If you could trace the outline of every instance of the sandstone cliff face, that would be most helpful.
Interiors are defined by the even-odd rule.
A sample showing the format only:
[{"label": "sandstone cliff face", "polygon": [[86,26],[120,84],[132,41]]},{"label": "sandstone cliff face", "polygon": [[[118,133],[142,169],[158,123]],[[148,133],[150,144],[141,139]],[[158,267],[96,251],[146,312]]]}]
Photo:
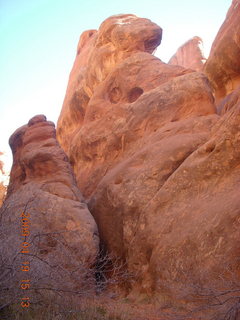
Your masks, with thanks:
[{"label": "sandstone cliff face", "polygon": [[[239,120],[240,114],[239,91],[235,90],[221,105],[221,116],[217,115],[211,86],[205,74],[181,67],[164,63],[150,54],[160,41],[161,29],[147,20],[128,15],[108,18],[97,31],[89,31],[82,35],[75,63],[72,70],[63,107],[58,124],[58,139],[66,151],[76,174],[78,185],[88,201],[89,207],[98,225],[102,246],[126,262],[127,269],[138,276],[132,292],[163,295],[176,299],[176,287],[195,288],[201,283],[209,283],[220,277],[228,277],[228,270],[236,271],[237,267],[240,204],[238,195],[239,185]],[[115,45],[115,27],[118,35],[122,35],[123,46],[119,37]],[[112,48],[113,56],[106,55],[106,48]],[[143,24],[147,31],[142,34]]]},{"label": "sandstone cliff face", "polygon": [[219,31],[212,46],[210,54],[204,69],[214,89],[217,101],[219,101],[225,97],[226,95],[230,93],[240,85],[240,62],[239,58],[240,54],[240,40],[239,36],[240,32],[240,26],[239,22],[240,18],[240,0],[233,0],[230,8],[227,14],[226,18]]},{"label": "sandstone cliff face", "polygon": [[[100,28],[86,44],[91,56],[98,55],[105,47],[112,46],[112,32],[105,41],[99,42],[105,26],[112,30],[117,26],[124,36],[125,42],[124,50],[118,48],[122,58],[113,62],[103,77],[90,76],[105,64],[109,63],[108,57],[100,65],[86,62],[86,51],[79,51],[72,71],[63,109],[58,122],[58,139],[66,150],[74,169],[79,187],[88,201],[90,210],[97,222],[102,246],[126,262],[128,270],[138,275],[138,282],[131,290],[149,294],[166,292],[174,297],[174,291],[170,287],[180,282],[191,288],[196,281],[207,281],[224,272],[224,268],[232,261],[232,269],[236,268],[234,260],[238,249],[237,240],[239,233],[237,226],[239,217],[239,198],[237,194],[239,179],[238,160],[239,137],[238,132],[239,105],[236,99],[230,105],[222,119],[217,115],[209,80],[202,74],[180,66],[165,64],[149,53],[142,45],[132,51],[132,39],[127,50],[128,33],[133,28],[135,34],[139,35],[138,42],[142,43],[141,19],[130,18],[127,31],[123,22],[128,16],[108,18]],[[83,92],[83,83],[92,89],[85,101]],[[145,34],[152,35],[152,30],[159,30],[148,21],[149,31]],[[85,69],[79,68],[78,61],[85,61]],[[139,34],[133,22],[139,21]],[[187,280],[182,276],[187,275]]]},{"label": "sandstone cliff face", "polygon": [[[240,106],[239,101],[228,113],[213,126],[206,143],[197,147],[166,180],[140,212],[128,255],[130,264],[133,269],[141,266],[143,275],[142,286],[150,291],[163,289],[165,283],[175,282],[179,284],[184,283],[183,288],[191,287],[193,283],[197,283],[200,279],[206,285],[211,288],[211,281],[215,280],[220,281],[219,287],[226,289],[220,275],[225,275],[229,281],[229,287],[234,272],[238,271],[239,240],[239,229],[240,203],[238,193],[240,180],[239,159],[240,136],[239,132]],[[138,252],[138,257],[134,256],[134,252]],[[181,140],[182,152],[184,148]],[[174,289],[171,294],[175,296]]]},{"label": "sandstone cliff face", "polygon": [[[46,288],[51,288],[69,291],[78,289],[83,286],[86,268],[93,263],[98,251],[98,234],[95,222],[86,205],[82,200],[82,195],[77,187],[73,173],[67,157],[56,140],[55,128],[53,123],[46,120],[46,116],[40,115],[33,118],[25,125],[14,132],[10,139],[10,144],[13,154],[13,163],[7,197],[1,209],[1,240],[4,244],[1,251],[1,257],[5,263],[1,267],[6,274],[6,284],[9,290],[5,296],[11,295],[9,299],[22,294],[19,284],[26,275],[31,281],[31,289]],[[31,268],[28,273],[20,272],[23,261],[27,261]],[[14,277],[8,277],[7,269],[10,265],[14,271]],[[30,244],[26,248],[22,247],[23,242]],[[32,297],[32,303],[36,297]],[[21,250],[26,250],[23,254]]]},{"label": "sandstone cliff face", "polygon": [[[126,15],[128,16],[113,17],[106,20],[95,35],[95,39],[88,44],[92,47],[91,56],[96,56],[110,46],[111,47],[114,40],[114,31],[106,35],[106,30],[115,30],[117,25],[119,34],[123,34],[126,42],[124,51],[120,48],[114,50],[116,57],[122,56],[120,61],[110,64],[108,56],[102,56],[103,63],[86,63],[84,72],[79,68],[78,61],[85,60],[85,51],[78,53],[72,70],[62,111],[58,123],[57,135],[61,144],[66,151],[74,168],[79,186],[85,197],[89,198],[104,175],[114,164],[122,161],[128,151],[133,152],[134,148],[142,137],[147,135],[167,123],[192,116],[205,115],[215,113],[212,95],[206,78],[202,75],[179,66],[171,66],[164,63],[149,53],[144,44],[152,43],[151,52],[160,41],[161,29],[148,20]],[[89,75],[100,69],[102,65],[110,65],[108,73],[97,85],[94,77],[91,83]],[[86,103],[82,101],[84,95],[78,89],[87,82],[94,90]],[[134,40],[139,46],[133,45],[131,33],[139,35]],[[77,116],[77,112],[84,106],[84,116]],[[72,97],[78,95],[78,99],[74,101],[74,115]],[[101,45],[102,34],[105,35],[106,41]],[[81,80],[80,85],[75,81],[76,77]],[[99,44],[95,48],[91,42]],[[143,27],[147,30],[142,33]],[[85,32],[81,38],[85,38]],[[129,43],[127,48],[127,38]]]},{"label": "sandstone cliff face", "polygon": [[202,39],[198,37],[193,37],[193,38],[189,40],[180,47],[174,55],[169,61],[168,63],[172,65],[178,65],[195,70],[196,71],[202,71],[203,69],[204,64],[206,61],[206,59],[203,54],[203,46]]}]

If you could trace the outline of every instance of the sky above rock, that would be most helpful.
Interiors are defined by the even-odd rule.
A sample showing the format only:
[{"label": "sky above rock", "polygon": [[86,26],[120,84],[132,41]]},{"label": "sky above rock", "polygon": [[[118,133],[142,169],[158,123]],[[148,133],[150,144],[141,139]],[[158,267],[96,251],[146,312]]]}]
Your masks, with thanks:
[{"label": "sky above rock", "polygon": [[37,114],[45,114],[49,120],[56,122],[61,110],[70,71],[73,63],[80,34],[87,29],[98,29],[99,25],[109,16],[121,13],[132,13],[138,16],[148,18],[163,28],[163,41],[155,54],[166,63],[182,44],[194,36],[201,36],[205,45],[205,53],[208,54],[211,44],[221,25],[231,4],[231,0],[204,0],[200,1],[186,0],[170,0],[166,1],[158,0],[123,0],[119,1],[105,0],[70,0],[66,1],[60,0],[0,0],[0,37],[1,41],[0,62],[0,126],[1,130],[0,141],[0,151],[6,152],[8,167],[11,163],[11,154],[8,144],[8,138],[17,128],[26,123],[32,117]]}]

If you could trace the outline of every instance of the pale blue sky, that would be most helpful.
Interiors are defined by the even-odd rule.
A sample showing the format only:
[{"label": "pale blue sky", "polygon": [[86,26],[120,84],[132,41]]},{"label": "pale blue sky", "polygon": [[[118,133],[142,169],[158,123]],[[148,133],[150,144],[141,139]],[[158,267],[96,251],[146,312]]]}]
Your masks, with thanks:
[{"label": "pale blue sky", "polygon": [[160,58],[166,62],[174,54],[178,47],[193,36],[200,36],[204,41],[207,53],[214,38],[225,17],[227,11],[231,4],[231,0],[138,0],[33,0],[0,0],[0,39],[1,43],[0,60],[0,151],[8,151],[8,138],[14,130],[28,121],[30,117],[40,113],[45,114],[49,120],[56,121],[60,112],[67,85],[68,78],[75,56],[78,40],[81,33],[88,29],[98,28],[102,21],[111,15],[122,13],[132,13],[152,20],[163,28],[163,40],[156,54]]}]

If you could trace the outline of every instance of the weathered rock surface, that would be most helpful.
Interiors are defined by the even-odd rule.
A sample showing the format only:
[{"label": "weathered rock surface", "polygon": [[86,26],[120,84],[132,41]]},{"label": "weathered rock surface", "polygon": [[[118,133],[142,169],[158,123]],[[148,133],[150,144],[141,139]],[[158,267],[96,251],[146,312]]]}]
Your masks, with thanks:
[{"label": "weathered rock surface", "polygon": [[[10,290],[6,294],[11,295],[9,299],[13,297],[13,293],[17,295],[23,293],[18,291],[20,280],[26,278],[31,279],[31,288],[51,288],[69,291],[74,290],[84,290],[83,283],[88,282],[84,278],[87,273],[86,268],[93,263],[98,251],[98,234],[96,224],[86,205],[82,200],[82,195],[77,187],[73,173],[67,157],[57,142],[54,124],[46,119],[42,114],[33,118],[25,125],[14,132],[9,141],[13,154],[13,163],[7,197],[1,209],[1,240],[4,244],[1,251],[1,258],[4,258],[5,263],[2,267],[6,275],[6,284]],[[31,267],[28,273],[21,272],[22,261],[28,261]],[[20,253],[24,241],[29,243],[28,253]],[[15,273],[13,277],[8,277],[7,267],[12,266]]]},{"label": "weathered rock surface", "polygon": [[[130,252],[133,240],[142,227],[139,223],[140,215],[144,216],[150,214],[148,207],[149,202],[154,198],[156,194],[181,165],[199,146],[205,142],[209,135],[210,129],[218,118],[214,115],[199,118],[195,117],[174,122],[167,123],[160,128],[140,140],[134,149],[129,151],[123,160],[116,164],[112,170],[109,170],[105,176],[98,185],[89,203],[90,209],[95,217],[98,224],[101,238],[104,244],[111,252],[115,252],[124,259],[129,262],[134,258]],[[139,248],[137,256],[141,255],[143,248]],[[136,266],[142,269],[141,263]]]},{"label": "weathered rock surface", "polygon": [[[143,277],[142,287],[151,291],[161,290],[162,284],[168,282],[184,283],[184,288],[191,287],[192,283],[202,282],[206,287],[211,288],[211,281],[216,280],[220,281],[219,288],[226,289],[223,278],[227,277],[230,286],[239,267],[238,259],[239,255],[239,231],[240,203],[239,196],[240,178],[239,161],[240,133],[239,129],[240,111],[239,101],[228,113],[213,126],[210,136],[205,144],[198,146],[194,152],[186,158],[155,194],[140,212],[136,227],[137,231],[133,234],[131,248],[128,252],[129,264],[134,269],[141,265]],[[134,256],[134,252],[138,252],[138,257]],[[171,293],[174,295],[174,288]]]},{"label": "weathered rock surface", "polygon": [[[224,275],[224,268],[232,262],[232,270],[236,270],[235,260],[238,251],[239,223],[239,200],[238,193],[240,177],[239,173],[239,101],[233,99],[230,107],[223,106],[223,118],[217,115],[211,88],[208,79],[201,73],[179,66],[166,64],[150,54],[158,42],[152,34],[160,36],[160,29],[145,20],[131,16],[120,16],[107,19],[93,36],[92,40],[87,40],[89,32],[83,34],[86,51],[78,49],[78,55],[72,70],[63,107],[58,124],[58,138],[68,155],[75,172],[80,189],[88,200],[89,207],[98,224],[101,242],[106,249],[126,262],[127,269],[138,275],[138,283],[135,287],[136,292],[166,294],[174,297],[174,291],[171,287],[179,282],[191,288],[199,281],[208,282],[216,276]],[[118,60],[109,60],[108,55],[101,56],[101,52],[114,45],[114,28],[124,39],[124,47],[114,47],[114,53]],[[150,50],[140,45],[136,48],[136,42],[132,40],[127,43],[127,39],[131,38],[132,28],[138,43],[154,43]],[[99,56],[103,59],[96,64],[87,59]],[[146,33],[142,33],[142,20],[146,28]],[[113,30],[107,33],[108,37],[103,37],[105,30]],[[187,282],[182,275],[187,275]]]},{"label": "weathered rock surface", "polygon": [[206,58],[204,57],[203,50],[203,43],[201,38],[199,37],[193,37],[193,38],[189,40],[181,46],[168,62],[169,64],[174,65],[178,65],[195,70],[196,71],[202,71],[203,69],[204,63],[206,62]]},{"label": "weathered rock surface", "polygon": [[[128,156],[128,152],[132,153],[139,149],[142,138],[149,135],[167,123],[176,121],[190,117],[211,114],[216,112],[213,103],[213,98],[209,89],[207,79],[201,74],[195,73],[192,73],[177,77],[142,95],[135,101],[131,103],[126,103],[119,101],[118,104],[110,103],[105,99],[98,99],[100,119],[98,115],[93,121],[87,121],[76,134],[72,141],[69,154],[70,160],[74,167],[80,189],[87,198],[91,196],[100,181],[107,171],[119,162],[122,162],[125,156]],[[89,106],[90,111],[95,110]],[[118,80],[114,79],[114,83]]]},{"label": "weathered rock surface", "polygon": [[219,31],[213,43],[211,50],[210,55],[206,63],[204,68],[205,72],[210,80],[215,92],[216,100],[219,101],[223,98],[230,93],[240,85],[240,36],[239,38],[240,30],[240,26],[239,22],[240,18],[240,0],[233,0],[230,8],[227,14],[226,18]]},{"label": "weathered rock surface", "polygon": [[111,72],[112,72],[117,64],[133,54],[141,51],[152,53],[161,41],[162,32],[161,28],[147,19],[142,19],[132,15],[118,15],[110,18],[103,22],[98,31],[94,30],[90,30],[83,33],[78,44],[77,56],[72,70],[70,76],[67,92],[60,117],[58,121],[58,138],[66,152],[69,146],[69,141],[74,137],[85,117],[87,107],[95,89],[107,76]]},{"label": "weathered rock surface", "polygon": [[[161,41],[161,29],[147,19],[141,19],[131,15],[110,17],[101,25],[99,31],[94,33],[94,38],[88,42],[84,41],[86,48],[90,53],[87,62],[86,51],[78,49],[78,53],[70,76],[69,83],[61,114],[59,118],[57,132],[58,140],[67,153],[74,168],[79,186],[85,197],[89,197],[98,183],[112,165],[122,159],[122,153],[133,148],[133,144],[144,135],[146,130],[151,132],[167,122],[176,120],[185,117],[215,113],[212,95],[206,78],[202,75],[179,66],[170,66],[150,54]],[[120,59],[109,60],[108,55],[101,55],[108,49],[114,50],[114,55]],[[115,44],[115,34],[124,35],[125,46],[120,46],[121,42]],[[83,33],[78,48],[82,48],[82,42],[91,31]],[[87,100],[83,101],[88,88],[92,88]],[[102,75],[96,83],[96,72]],[[184,96],[180,95],[182,91],[186,91]],[[80,67],[82,60],[85,67]],[[168,96],[172,94],[172,101]],[[148,49],[151,42],[151,50]],[[152,90],[159,87],[157,91]],[[192,85],[188,86],[192,80]]]}]

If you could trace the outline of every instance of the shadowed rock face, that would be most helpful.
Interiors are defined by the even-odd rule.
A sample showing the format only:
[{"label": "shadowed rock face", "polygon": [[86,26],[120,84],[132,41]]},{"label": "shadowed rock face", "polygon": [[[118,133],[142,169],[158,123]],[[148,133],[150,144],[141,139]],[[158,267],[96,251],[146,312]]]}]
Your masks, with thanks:
[{"label": "shadowed rock face", "polygon": [[[1,219],[1,240],[5,244],[1,253],[7,263],[4,267],[11,265],[16,271],[15,276],[5,280],[9,282],[9,294],[19,294],[17,288],[22,276],[21,271],[21,261],[30,261],[31,269],[28,275],[32,282],[34,288],[49,286],[60,289],[69,290],[75,290],[84,282],[83,275],[87,267],[94,262],[98,249],[98,234],[96,224],[86,205],[82,200],[82,195],[77,187],[73,173],[67,157],[57,142],[54,124],[46,119],[42,114],[31,119],[27,124],[16,130],[10,138],[10,144],[13,154],[13,163],[7,197],[0,211]],[[30,243],[28,255],[19,254],[23,241]]]},{"label": "shadowed rock face", "polygon": [[218,105],[218,112],[220,115],[224,115],[226,113],[231,109],[239,102],[240,102],[240,87],[239,87],[236,89],[231,93],[226,96]]},{"label": "shadowed rock face", "polygon": [[203,49],[202,51],[203,44],[202,39],[198,37],[195,37],[189,40],[180,47],[174,55],[169,61],[168,63],[172,65],[178,65],[195,70],[196,71],[202,71],[206,59],[203,54]]},{"label": "shadowed rock face", "polygon": [[239,22],[240,18],[240,0],[233,0],[230,8],[227,14],[226,18],[219,31],[213,43],[211,50],[210,55],[205,66],[204,70],[210,80],[215,92],[216,100],[219,101],[225,97],[226,95],[230,93],[240,85],[240,40],[239,36],[240,32],[240,26]]},{"label": "shadowed rock face", "polygon": [[[168,281],[168,294],[174,295],[171,285],[185,282],[182,275],[187,275],[189,288],[201,278],[204,282],[214,278],[214,274],[221,274],[228,263],[234,261],[238,248],[239,199],[238,195],[239,173],[239,155],[237,151],[239,147],[239,103],[234,99],[222,118],[217,115],[211,88],[208,80],[204,74],[179,66],[166,64],[152,55],[143,43],[158,43],[156,33],[160,39],[161,29],[147,20],[127,15],[108,18],[90,38],[86,32],[81,38],[85,45],[84,49],[80,46],[71,74],[63,107],[58,123],[58,139],[66,151],[76,174],[78,185],[88,201],[90,210],[98,224],[101,242],[103,246],[126,262],[128,270],[138,274],[138,282],[135,288],[138,293],[164,292],[164,282]],[[114,54],[109,61],[108,55],[100,55],[109,47]],[[119,37],[115,44],[115,27]],[[146,33],[142,34],[142,22],[146,29]],[[127,43],[127,39],[135,39],[134,43]],[[92,60],[95,56],[96,63]]]}]

